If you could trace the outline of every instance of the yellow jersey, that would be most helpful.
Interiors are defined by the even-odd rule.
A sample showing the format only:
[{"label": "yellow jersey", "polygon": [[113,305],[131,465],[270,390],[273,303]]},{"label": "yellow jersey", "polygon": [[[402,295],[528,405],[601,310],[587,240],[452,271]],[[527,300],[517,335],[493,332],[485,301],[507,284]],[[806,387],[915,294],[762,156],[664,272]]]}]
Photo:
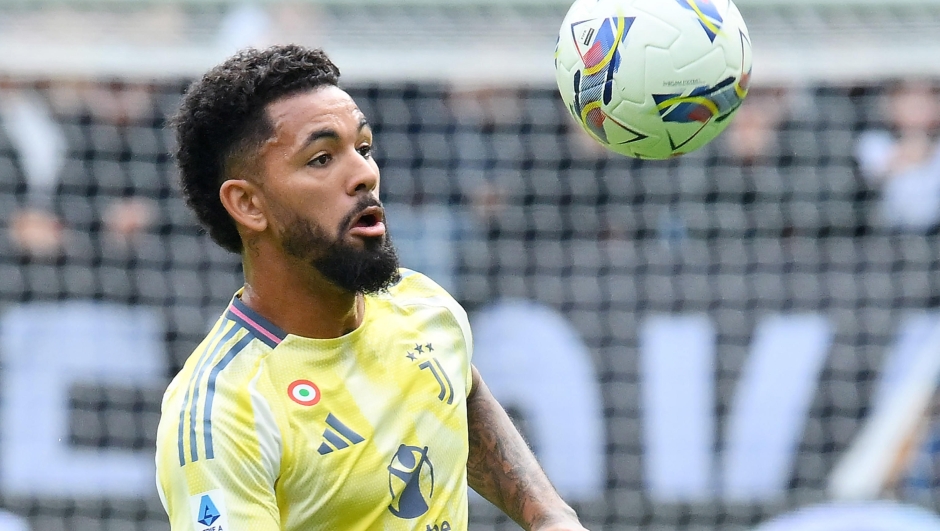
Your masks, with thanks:
[{"label": "yellow jersey", "polygon": [[467,462],[468,446],[466,398],[470,389],[472,341],[466,313],[446,291],[421,274],[402,269],[402,280],[387,291],[366,297],[363,322],[356,330],[335,339],[311,339],[285,333],[241,302],[239,292],[203,342],[195,350],[165,392],[157,438],[157,485],[173,531],[457,530],[467,528]]}]

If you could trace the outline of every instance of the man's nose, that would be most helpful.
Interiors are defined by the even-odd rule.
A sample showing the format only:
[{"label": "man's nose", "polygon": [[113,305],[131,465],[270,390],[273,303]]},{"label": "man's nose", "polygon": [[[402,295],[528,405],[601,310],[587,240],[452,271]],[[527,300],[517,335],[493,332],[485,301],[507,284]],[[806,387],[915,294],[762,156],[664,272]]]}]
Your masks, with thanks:
[{"label": "man's nose", "polygon": [[379,170],[370,160],[362,156],[360,153],[356,152],[353,166],[350,171],[351,176],[348,189],[349,195],[354,195],[363,191],[373,192],[377,188],[379,181]]}]

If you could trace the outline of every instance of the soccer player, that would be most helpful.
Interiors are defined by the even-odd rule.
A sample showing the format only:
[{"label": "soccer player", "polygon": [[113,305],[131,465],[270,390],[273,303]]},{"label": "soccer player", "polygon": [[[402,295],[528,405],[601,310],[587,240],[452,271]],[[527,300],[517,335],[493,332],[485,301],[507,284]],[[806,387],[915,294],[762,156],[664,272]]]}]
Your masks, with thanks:
[{"label": "soccer player", "polygon": [[449,294],[421,273],[401,269],[387,233],[370,125],[349,95],[337,86],[339,71],[323,52],[290,45],[242,52],[214,68],[189,88],[175,121],[182,191],[188,203],[217,244],[242,256],[245,284],[166,390],[157,441],[157,484],[174,531],[461,530],[468,528],[468,484],[528,530],[584,531],[572,509],[558,496],[525,443],[471,364],[472,341],[466,313]]}]

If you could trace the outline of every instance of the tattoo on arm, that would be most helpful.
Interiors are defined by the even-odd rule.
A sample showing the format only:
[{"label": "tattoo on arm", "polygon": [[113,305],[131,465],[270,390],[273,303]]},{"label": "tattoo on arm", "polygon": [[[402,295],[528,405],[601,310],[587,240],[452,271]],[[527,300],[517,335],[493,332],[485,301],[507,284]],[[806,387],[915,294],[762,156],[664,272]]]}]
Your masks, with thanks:
[{"label": "tattoo on arm", "polygon": [[468,479],[470,487],[499,508],[525,529],[536,528],[556,520],[576,519],[574,512],[562,500],[553,487],[526,443],[505,412],[486,387],[475,368],[473,368],[473,388],[467,400],[469,436]]}]

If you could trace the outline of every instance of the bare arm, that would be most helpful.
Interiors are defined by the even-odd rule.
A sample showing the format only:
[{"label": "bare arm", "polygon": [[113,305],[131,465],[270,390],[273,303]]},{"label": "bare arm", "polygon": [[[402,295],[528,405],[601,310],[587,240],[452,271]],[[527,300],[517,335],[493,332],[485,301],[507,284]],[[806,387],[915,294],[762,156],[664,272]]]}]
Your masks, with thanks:
[{"label": "bare arm", "polygon": [[569,530],[584,531],[575,513],[560,497],[539,465],[534,455],[505,412],[487,388],[475,367],[472,370],[473,385],[467,400],[469,437],[468,480],[470,487],[503,511],[525,529],[532,531]]}]

